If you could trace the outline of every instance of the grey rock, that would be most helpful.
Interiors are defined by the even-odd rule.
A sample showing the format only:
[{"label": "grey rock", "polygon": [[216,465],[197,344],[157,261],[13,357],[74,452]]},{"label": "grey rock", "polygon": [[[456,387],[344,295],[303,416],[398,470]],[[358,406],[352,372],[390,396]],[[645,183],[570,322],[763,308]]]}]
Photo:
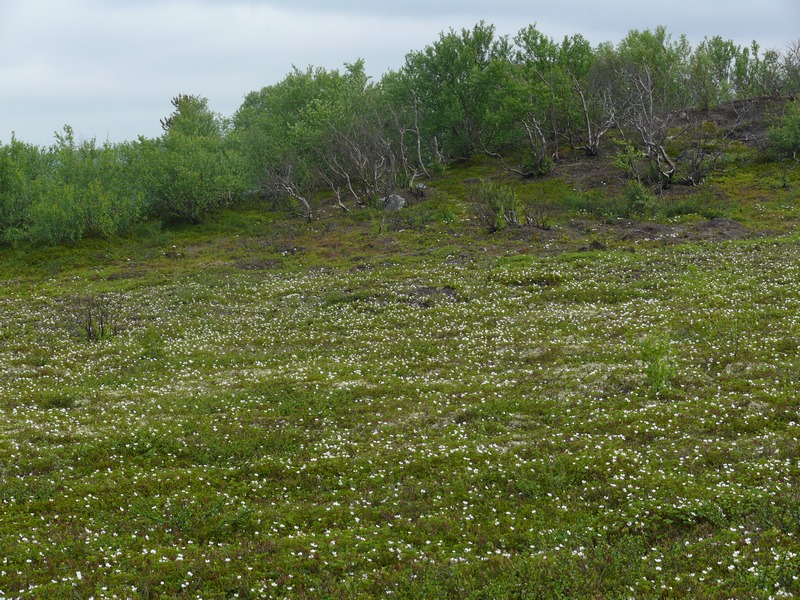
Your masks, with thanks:
[{"label": "grey rock", "polygon": [[394,212],[399,210],[405,206],[406,201],[403,197],[396,194],[393,194],[381,199],[384,210],[388,212]]}]

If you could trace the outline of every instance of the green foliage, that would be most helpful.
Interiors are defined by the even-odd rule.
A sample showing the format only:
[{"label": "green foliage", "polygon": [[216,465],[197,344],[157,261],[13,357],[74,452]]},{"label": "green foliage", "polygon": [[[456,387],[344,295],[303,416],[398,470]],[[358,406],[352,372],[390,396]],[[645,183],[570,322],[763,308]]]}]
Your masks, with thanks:
[{"label": "green foliage", "polygon": [[679,217],[690,215],[697,215],[706,219],[712,219],[724,216],[728,211],[728,207],[711,191],[706,189],[702,190],[698,190],[689,195],[666,201],[661,202],[657,209],[657,213],[666,219],[672,219]]},{"label": "green foliage", "polygon": [[444,195],[438,195],[408,210],[405,212],[414,211],[426,222],[436,222],[442,224],[451,224],[457,222],[462,211],[462,207],[451,197]]},{"label": "green foliage", "polygon": [[644,154],[651,160],[656,160],[665,143],[668,133],[676,114],[688,105],[689,94],[685,81],[686,63],[691,50],[685,37],[675,41],[662,25],[653,30],[631,30],[614,51],[606,50],[617,74],[618,85],[615,105],[622,111],[625,126],[635,133]]},{"label": "green foliage", "polygon": [[299,203],[308,218],[312,212],[311,200],[319,189],[328,189],[335,194],[340,207],[346,209],[345,199],[352,197],[361,205],[372,205],[398,185],[399,165],[378,87],[372,85],[364,71],[363,61],[359,61],[347,66],[344,73],[319,69],[296,70],[283,81],[248,96],[234,119],[236,137],[244,146],[251,184],[276,204],[287,200]]},{"label": "green foliage", "polygon": [[176,111],[162,122],[165,131],[162,137],[154,140],[141,138],[134,149],[138,155],[141,184],[147,192],[150,213],[172,219],[196,223],[240,197],[246,188],[239,151],[229,142],[223,121],[208,109],[206,99],[189,96],[179,96],[172,100]]},{"label": "green foliage", "polygon": [[574,193],[566,197],[563,203],[566,208],[583,212],[606,222],[612,223],[620,219],[633,217],[644,218],[653,216],[658,209],[656,200],[648,188],[637,181],[633,180],[628,182],[621,193],[605,193],[601,190],[593,190],[583,193]]},{"label": "green foliage", "polygon": [[524,199],[524,207],[525,223],[534,227],[542,229],[549,229],[551,222],[551,218],[555,210],[555,205],[545,199],[533,196]]},{"label": "green foliage", "polygon": [[773,157],[777,160],[792,160],[797,161],[800,150],[800,108],[797,101],[791,102],[786,103],[783,114],[772,127],[768,130],[768,148]]},{"label": "green foliage", "polygon": [[45,158],[39,148],[24,143],[12,137],[10,145],[0,145],[0,241],[11,242],[21,237],[28,228],[30,221],[30,207],[34,197],[35,180],[45,172]]},{"label": "green foliage", "polygon": [[515,113],[511,118],[517,125],[517,135],[524,139],[529,151],[527,170],[533,176],[540,176],[550,171],[554,166],[553,157],[558,155],[558,146],[562,139],[574,136],[573,123],[581,123],[587,116],[575,90],[580,90],[580,82],[585,80],[592,61],[592,51],[588,41],[579,35],[565,38],[560,44],[540,32],[535,25],[531,25],[519,32],[515,39],[517,48],[509,77],[511,81],[511,90],[508,98],[501,102],[497,98],[499,106],[508,106]]},{"label": "green foliage", "polygon": [[[685,36],[674,42],[664,26],[659,26],[652,30],[631,30],[617,47],[617,60],[623,82],[627,81],[632,87],[622,93],[634,93],[624,97],[634,108],[649,114],[685,107],[688,91],[683,81],[686,62],[691,51]],[[636,101],[644,98],[650,99],[653,103],[648,106],[638,106]]]},{"label": "green foliage", "polygon": [[656,207],[656,202],[651,192],[641,183],[637,181],[629,181],[626,185],[623,195],[627,204],[627,211],[628,215],[634,215],[642,217],[646,217],[652,215]]},{"label": "green foliage", "polygon": [[652,391],[656,396],[669,389],[671,380],[675,372],[676,368],[671,355],[669,338],[664,335],[650,335],[641,342],[640,358],[644,363],[646,377]]},{"label": "green foliage", "polygon": [[741,49],[730,40],[725,40],[718,35],[711,38],[706,38],[696,47],[689,60],[689,73],[691,90],[694,104],[700,109],[710,109],[733,98],[735,89],[735,68],[737,57],[741,56]]},{"label": "green foliage", "polygon": [[66,125],[63,132],[56,134],[56,143],[46,150],[26,146],[14,140],[4,151],[0,160],[1,167],[9,176],[3,178],[0,201],[3,216],[0,231],[7,242],[28,240],[38,243],[53,244],[78,241],[87,235],[108,238],[129,231],[143,216],[144,196],[137,187],[130,168],[130,157],[127,145],[112,145],[108,143],[99,148],[92,139],[76,142],[72,129]]},{"label": "green foliage", "polygon": [[495,39],[495,27],[481,22],[471,29],[442,33],[437,41],[423,50],[409,53],[400,74],[404,86],[415,103],[420,135],[433,154],[446,159],[467,157],[472,153],[485,147],[495,134],[499,124],[493,115],[497,108],[493,101],[493,90],[504,83],[497,80],[497,66],[508,59],[509,46],[505,38]]},{"label": "green foliage", "polygon": [[783,78],[782,85],[782,90],[785,95],[796,98],[800,95],[800,37],[787,44],[786,52],[783,56],[782,71]]},{"label": "green foliage", "polygon": [[[565,154],[578,151],[601,158],[611,145],[603,142],[608,131],[623,142],[615,164],[633,181],[618,198],[595,198],[587,211],[612,219],[624,214],[646,216],[654,210],[643,184],[699,186],[731,165],[730,152],[749,158],[755,151],[731,142],[745,119],[759,117],[744,114],[726,130],[693,110],[719,107],[739,99],[797,93],[800,70],[796,43],[785,52],[763,51],[755,41],[745,49],[716,35],[691,48],[685,36],[674,37],[663,27],[631,31],[618,43],[604,42],[595,47],[579,34],[554,40],[531,24],[512,37],[497,36],[495,27],[482,21],[471,28],[442,32],[433,44],[407,54],[403,66],[372,82],[361,59],[339,70],[295,69],[280,82],[249,94],[231,120],[210,111],[206,98],[182,94],[173,99],[173,113],[161,121],[164,132],[159,138],[98,146],[94,140],[78,140],[67,126],[49,149],[34,147],[14,139],[0,146],[0,244],[73,244],[86,237],[110,238],[133,231],[146,217],[197,224],[243,198],[271,201],[272,208],[285,207],[309,220],[326,213],[324,202],[333,197],[339,209],[375,208],[386,195],[416,186],[421,180],[446,175],[456,162],[489,156],[515,175],[538,179],[561,168]],[[797,152],[797,109],[791,106],[769,132],[769,153],[781,163],[783,186],[789,187],[788,171]],[[492,229],[500,229],[520,221],[521,206],[502,208],[507,199],[489,209]],[[524,202],[526,222],[546,228],[552,202],[537,199]],[[432,220],[451,223],[456,213],[446,207]],[[457,199],[464,186],[453,183],[450,195]],[[585,204],[586,198],[574,197],[566,203]]]},{"label": "green foliage", "polygon": [[800,108],[797,101],[788,101],[784,107],[783,114],[778,118],[776,123],[768,129],[768,142],[767,151],[771,158],[779,163],[781,171],[781,184],[784,189],[790,188],[789,170],[795,168],[800,160]]},{"label": "green foliage", "polygon": [[734,81],[737,91],[737,96],[741,98],[769,95],[779,95],[784,84],[779,55],[775,50],[769,50],[761,54],[761,46],[754,40],[749,48],[743,48],[736,57],[734,68]]},{"label": "green foliage", "polygon": [[632,144],[627,142],[616,143],[617,151],[614,155],[614,161],[615,167],[625,173],[629,178],[633,178],[637,181],[641,181],[643,168],[642,163],[646,157],[644,153]]},{"label": "green foliage", "polygon": [[573,210],[590,215],[605,222],[614,222],[620,219],[630,216],[629,204],[623,196],[612,194],[607,194],[600,190],[593,190],[581,193],[573,193],[565,198],[564,204],[567,209]]},{"label": "green foliage", "polygon": [[485,180],[475,193],[474,199],[485,222],[491,231],[501,231],[510,226],[520,226],[520,215],[523,214],[523,206],[514,190],[508,186],[497,185],[489,180]]}]

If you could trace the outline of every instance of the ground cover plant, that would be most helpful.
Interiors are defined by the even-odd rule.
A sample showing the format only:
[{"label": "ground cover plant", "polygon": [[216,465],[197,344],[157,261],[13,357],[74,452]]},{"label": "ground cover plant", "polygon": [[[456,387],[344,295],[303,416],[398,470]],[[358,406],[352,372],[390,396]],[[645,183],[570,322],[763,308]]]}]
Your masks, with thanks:
[{"label": "ground cover plant", "polygon": [[795,390],[800,373],[800,247],[797,236],[797,54],[764,53],[712,37],[693,50],[663,29],[632,31],[620,44],[592,47],[579,35],[555,44],[531,26],[509,42],[483,22],[471,30],[452,31],[377,82],[370,82],[360,60],[340,72],[309,68],[250,95],[230,120],[210,112],[205,98],[180,94],[157,139],[97,147],[66,128],[49,150],[11,139],[0,155],[0,597],[27,598],[421,598],[780,598],[800,595],[800,401]]},{"label": "ground cover plant", "polygon": [[[480,216],[454,201],[437,198],[388,218],[368,211],[314,222],[234,211],[214,226],[157,230],[112,245],[90,240],[72,248],[4,249],[0,347],[0,591],[4,597],[570,597],[792,597],[800,593],[799,402],[797,398],[800,284],[800,246],[789,230],[718,242],[710,220],[627,224],[620,230],[577,213],[547,230],[530,226],[489,234]],[[774,212],[752,208],[752,215],[774,225]],[[708,238],[681,238],[690,225]],[[445,204],[456,222],[436,216]],[[109,327],[96,328],[99,306]]]}]

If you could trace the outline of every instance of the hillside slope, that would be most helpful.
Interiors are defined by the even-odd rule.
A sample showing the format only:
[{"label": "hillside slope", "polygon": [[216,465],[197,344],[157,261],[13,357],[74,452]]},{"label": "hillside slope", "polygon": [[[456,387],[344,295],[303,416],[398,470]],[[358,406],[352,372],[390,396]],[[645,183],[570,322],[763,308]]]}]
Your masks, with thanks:
[{"label": "hillside slope", "polygon": [[[551,175],[523,180],[484,156],[432,176],[424,194],[396,213],[369,208],[343,212],[321,194],[315,221],[257,203],[228,210],[198,226],[146,223],[126,239],[82,241],[70,246],[0,248],[0,556],[0,597],[520,598],[785,597],[800,595],[800,520],[798,516],[800,377],[800,248],[795,232],[797,187],[783,187],[779,166],[751,159],[744,148],[738,161],[700,186],[653,189],[647,215],[635,215],[611,155],[589,158],[565,154]],[[539,222],[494,231],[477,199],[486,178],[511,189]]]}]

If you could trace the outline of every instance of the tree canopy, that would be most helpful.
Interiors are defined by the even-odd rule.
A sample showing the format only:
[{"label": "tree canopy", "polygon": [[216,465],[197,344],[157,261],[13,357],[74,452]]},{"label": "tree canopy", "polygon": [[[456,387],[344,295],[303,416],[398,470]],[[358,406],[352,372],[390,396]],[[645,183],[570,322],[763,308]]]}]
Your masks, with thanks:
[{"label": "tree canopy", "polygon": [[[481,152],[499,157],[510,171],[529,178],[545,174],[567,154],[618,152],[633,179],[651,185],[700,184],[718,163],[735,132],[722,132],[715,146],[709,143],[703,110],[764,96],[794,99],[800,91],[800,42],[787,46],[786,52],[763,51],[756,41],[746,48],[719,36],[707,37],[693,49],[684,36],[675,37],[663,27],[631,31],[618,43],[605,42],[594,47],[579,33],[556,41],[531,24],[512,37],[496,35],[495,27],[482,21],[469,29],[449,30],[423,49],[408,52],[403,65],[373,81],[360,60],[339,69],[296,68],[281,81],[247,94],[237,112],[228,119],[211,111],[206,98],[181,93],[172,100],[173,112],[162,120],[163,135],[119,144],[98,144],[93,140],[78,140],[67,125],[50,148],[35,147],[14,138],[0,146],[0,242],[60,243],[88,236],[111,236],[124,232],[143,219],[157,217],[195,223],[245,196],[263,198],[274,206],[289,206],[313,219],[315,195],[328,190],[342,209],[376,205],[394,190],[410,185],[451,163]],[[796,155],[796,108],[770,130],[769,155],[781,161]],[[614,131],[615,146],[603,142]]]}]

